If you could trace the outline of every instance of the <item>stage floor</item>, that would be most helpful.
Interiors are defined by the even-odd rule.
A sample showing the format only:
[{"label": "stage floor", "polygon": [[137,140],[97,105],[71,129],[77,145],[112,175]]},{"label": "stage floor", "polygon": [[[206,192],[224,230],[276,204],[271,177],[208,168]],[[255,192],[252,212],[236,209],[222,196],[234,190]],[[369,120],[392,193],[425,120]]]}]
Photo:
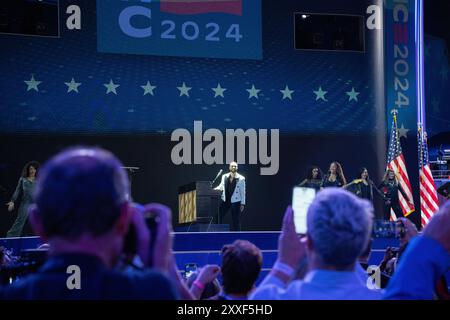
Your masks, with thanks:
[{"label": "stage floor", "polygon": [[[281,232],[216,232],[212,233],[202,232],[176,232],[174,239],[174,251],[178,267],[180,271],[184,271],[186,264],[195,264],[199,267],[208,264],[216,264],[220,265],[221,259],[221,250],[224,245],[229,244],[239,239],[247,240],[259,247],[263,255],[263,268],[258,282],[270,271],[277,257],[277,252],[278,238]],[[37,237],[25,237],[23,238],[0,238],[0,245],[13,250],[13,255],[19,255],[22,249],[36,249],[43,242]],[[395,247],[398,246],[398,240],[394,238],[374,238],[369,264],[378,265],[383,258],[386,247],[391,246]]]}]

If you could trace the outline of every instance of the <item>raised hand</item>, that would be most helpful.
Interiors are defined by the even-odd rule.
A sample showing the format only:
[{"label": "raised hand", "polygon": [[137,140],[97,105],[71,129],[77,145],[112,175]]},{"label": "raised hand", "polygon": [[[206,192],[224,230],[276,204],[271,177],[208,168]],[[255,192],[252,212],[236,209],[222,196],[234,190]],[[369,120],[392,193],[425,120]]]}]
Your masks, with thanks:
[{"label": "raised hand", "polygon": [[294,222],[292,206],[288,206],[285,212],[283,220],[282,232],[279,238],[278,243],[278,259],[279,261],[292,267],[292,268],[296,268],[300,260],[306,256],[306,244],[299,236],[296,232]]}]

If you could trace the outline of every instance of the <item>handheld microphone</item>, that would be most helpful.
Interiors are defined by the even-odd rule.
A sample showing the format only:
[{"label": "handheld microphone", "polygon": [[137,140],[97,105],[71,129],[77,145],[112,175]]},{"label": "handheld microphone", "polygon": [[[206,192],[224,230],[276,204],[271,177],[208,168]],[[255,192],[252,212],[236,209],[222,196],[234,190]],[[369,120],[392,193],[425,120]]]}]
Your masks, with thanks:
[{"label": "handheld microphone", "polygon": [[223,170],[221,169],[218,173],[214,179],[211,183],[211,187],[222,173],[223,171]]}]

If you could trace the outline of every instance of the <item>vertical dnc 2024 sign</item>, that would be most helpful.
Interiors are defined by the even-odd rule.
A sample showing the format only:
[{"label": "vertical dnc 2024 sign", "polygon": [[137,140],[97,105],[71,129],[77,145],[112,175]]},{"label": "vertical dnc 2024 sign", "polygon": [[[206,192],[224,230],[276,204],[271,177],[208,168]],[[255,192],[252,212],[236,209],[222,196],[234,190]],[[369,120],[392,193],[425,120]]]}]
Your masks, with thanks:
[{"label": "vertical dnc 2024 sign", "polygon": [[415,0],[385,0],[385,35],[384,33],[385,48],[386,88],[387,108],[387,118],[391,124],[393,117],[390,111],[394,108],[398,110],[398,114],[399,124],[411,129],[417,126],[417,110],[416,67],[415,63],[416,57],[415,28]]},{"label": "vertical dnc 2024 sign", "polygon": [[261,0],[128,0],[97,0],[97,37],[98,52],[171,56],[222,58],[245,59],[262,59],[262,53]]}]

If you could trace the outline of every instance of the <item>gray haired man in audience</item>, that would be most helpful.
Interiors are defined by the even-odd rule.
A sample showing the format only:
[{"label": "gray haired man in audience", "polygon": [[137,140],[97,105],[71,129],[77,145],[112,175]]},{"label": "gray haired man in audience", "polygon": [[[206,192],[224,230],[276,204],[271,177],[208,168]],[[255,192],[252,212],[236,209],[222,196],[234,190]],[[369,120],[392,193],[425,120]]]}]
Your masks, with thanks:
[{"label": "gray haired man in audience", "polygon": [[[279,240],[279,247],[278,258],[272,270],[263,282],[252,295],[252,299],[307,300],[321,300],[330,299],[337,300],[350,299],[354,300],[381,299],[381,293],[367,288],[359,279],[355,271],[355,266],[358,258],[367,246],[372,229],[373,208],[367,201],[358,198],[346,190],[334,188],[328,188],[318,193],[308,210],[307,217],[307,234],[305,238],[300,239],[295,230],[292,207],[288,207],[285,213],[282,230]],[[298,264],[307,255],[309,271],[303,280],[292,280]]]}]

